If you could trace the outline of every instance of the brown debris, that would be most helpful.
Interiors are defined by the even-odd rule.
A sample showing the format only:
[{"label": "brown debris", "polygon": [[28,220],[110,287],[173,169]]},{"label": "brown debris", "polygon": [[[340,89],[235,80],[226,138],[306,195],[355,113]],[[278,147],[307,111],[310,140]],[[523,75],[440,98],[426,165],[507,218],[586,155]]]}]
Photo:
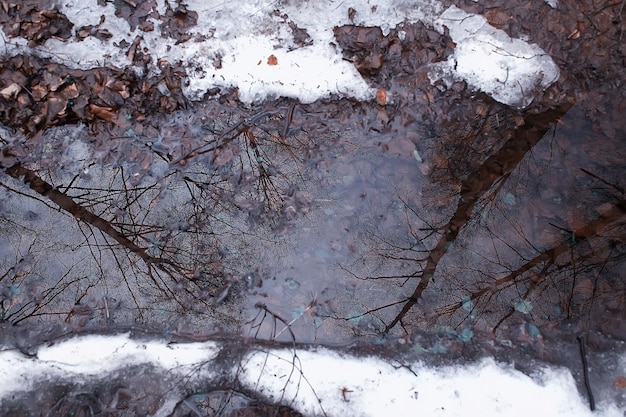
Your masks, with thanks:
[{"label": "brown debris", "polygon": [[79,40],[83,40],[88,37],[91,36],[95,37],[100,40],[106,40],[111,38],[112,34],[108,30],[99,28],[105,21],[105,17],[103,14],[98,25],[90,25],[81,27],[76,30],[76,36]]},{"label": "brown debris", "polygon": [[88,107],[90,112],[95,116],[101,119],[106,121],[111,122],[115,120],[117,116],[113,108],[100,106],[91,103]]},{"label": "brown debris", "polygon": [[4,3],[2,8],[0,8],[0,22],[7,36],[12,38],[17,37],[22,37],[30,41],[31,46],[41,45],[51,38],[61,40],[69,39],[72,35],[72,31],[73,23],[68,20],[66,16],[61,13],[56,8],[46,9],[52,6],[45,2],[29,0],[24,2],[14,3]]},{"label": "brown debris", "polygon": [[387,104],[387,95],[385,90],[381,88],[382,89],[378,89],[376,93],[376,101],[379,105],[383,106]]},{"label": "brown debris", "polygon": [[300,28],[291,20],[288,24],[292,32],[294,43],[299,47],[309,46],[313,44],[313,41],[306,29]]},{"label": "brown debris", "polygon": [[18,94],[21,90],[21,86],[16,83],[12,83],[11,85],[0,90],[0,96],[1,96],[6,100],[8,100],[16,98]]},{"label": "brown debris", "polygon": [[175,9],[172,9],[168,1],[166,2],[167,10],[165,14],[161,18],[164,22],[161,27],[162,36],[166,37],[170,37],[177,40],[177,43],[185,42],[195,36],[187,31],[197,24],[198,15],[197,12],[187,9],[186,5],[178,3]]},{"label": "brown debris", "polygon": [[276,56],[272,54],[268,57],[267,62],[268,65],[273,66],[278,65],[278,60]]},{"label": "brown debris", "polygon": [[132,32],[137,28],[145,32],[148,32],[154,30],[154,24],[147,19],[152,18],[159,18],[158,12],[156,10],[156,4],[155,0],[147,0],[137,1],[126,0],[122,1],[117,1],[113,2],[116,10],[115,14],[117,17],[125,19],[129,24]]},{"label": "brown debris", "polygon": [[33,57],[18,56],[0,60],[0,122],[9,127],[15,128],[31,137],[47,127],[81,121],[87,123],[92,131],[99,129],[94,126],[103,123],[118,123],[121,114],[138,120],[145,114],[157,115],[162,112],[170,112],[186,106],[186,101],[182,93],[181,80],[185,74],[181,67],[173,67],[164,61],[160,63],[162,74],[158,77],[140,81],[131,69],[123,71],[111,68],[98,68],[86,71],[70,69],[60,64],[46,62]]}]

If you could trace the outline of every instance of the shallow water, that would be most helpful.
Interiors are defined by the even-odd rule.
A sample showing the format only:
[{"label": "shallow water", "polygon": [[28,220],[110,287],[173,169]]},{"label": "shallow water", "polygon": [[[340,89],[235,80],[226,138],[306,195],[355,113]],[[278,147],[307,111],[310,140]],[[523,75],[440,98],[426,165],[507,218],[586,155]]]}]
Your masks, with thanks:
[{"label": "shallow water", "polygon": [[[612,295],[622,290],[619,186],[611,183],[623,168],[623,143],[594,131],[575,107],[560,120],[547,121],[527,154],[514,153],[498,165],[516,164],[506,171],[480,180],[498,147],[457,160],[472,170],[454,176],[454,152],[445,163],[453,174],[437,173],[447,150],[434,136],[409,140],[399,131],[380,132],[359,124],[360,114],[346,120],[332,120],[315,107],[294,106],[287,136],[283,137],[286,105],[270,114],[239,116],[244,125],[218,119],[208,122],[202,107],[179,112],[152,137],[146,139],[129,129],[113,151],[91,144],[85,131],[78,127],[50,128],[41,139],[39,162],[35,150],[22,159],[27,161],[6,169],[3,193],[3,256],[7,267],[3,316],[8,322],[51,321],[84,327],[141,324],[182,332],[210,333],[220,329],[262,338],[338,344],[350,341],[354,335],[405,334],[410,331],[446,328],[456,332],[495,331],[527,323],[538,336],[540,326],[567,320],[583,320],[585,327],[621,334],[619,326],[611,332],[611,311],[621,311],[623,299]],[[524,141],[535,126],[517,128],[510,141]],[[426,284],[414,308],[413,297],[419,283]],[[423,269],[435,266],[434,274],[426,281]],[[409,133],[424,130],[418,123],[404,129]],[[372,110],[364,110],[365,119],[376,120]],[[488,135],[478,129],[468,135]],[[165,151],[174,162],[163,161]]]},{"label": "shallow water", "polygon": [[[12,82],[32,75],[34,87],[50,90],[45,106],[26,93],[16,94],[14,106],[5,99],[0,142],[0,318],[3,337],[25,351],[71,334],[133,331],[167,339],[198,340],[225,337],[232,344],[289,343],[352,347],[361,352],[392,356],[404,354],[437,364],[494,355],[532,368],[537,360],[566,366],[574,373],[580,392],[585,392],[577,337],[582,335],[597,364],[591,379],[605,397],[625,403],[615,357],[624,350],[626,307],[624,240],[626,145],[624,133],[622,74],[596,55],[567,51],[573,64],[559,61],[561,80],[553,87],[540,92],[528,110],[506,107],[462,82],[430,84],[425,65],[445,59],[455,47],[448,37],[418,23],[404,23],[383,37],[381,30],[348,26],[334,31],[337,41],[368,83],[388,92],[389,102],[361,102],[337,97],[308,104],[282,98],[244,106],[233,91],[214,92],[193,103],[182,95],[178,68],[165,68],[161,79],[108,68],[80,71],[34,58],[5,58],[1,76]],[[134,93],[120,107],[88,106],[130,92]],[[498,24],[514,36],[527,36],[520,27]],[[620,26],[600,12],[597,25]],[[533,37],[547,51],[552,38]],[[602,78],[585,59],[605,69]],[[379,68],[371,62],[378,56],[386,64]],[[491,24],[503,17],[488,11]],[[566,3],[558,13],[572,14]]]}]

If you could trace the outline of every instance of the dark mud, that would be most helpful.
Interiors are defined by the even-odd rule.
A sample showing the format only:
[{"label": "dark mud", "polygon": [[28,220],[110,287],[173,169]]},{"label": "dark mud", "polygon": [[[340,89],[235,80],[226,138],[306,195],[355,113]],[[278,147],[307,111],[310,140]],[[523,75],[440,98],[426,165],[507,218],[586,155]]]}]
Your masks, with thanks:
[{"label": "dark mud", "polygon": [[[509,108],[459,82],[449,89],[428,80],[428,65],[446,59],[455,47],[450,38],[420,24],[402,24],[384,36],[379,28],[336,27],[335,39],[362,75],[380,93],[378,102],[365,103],[339,98],[308,104],[282,99],[244,107],[234,91],[210,91],[202,102],[189,102],[182,93],[185,71],[179,64],[162,61],[160,76],[142,77],[134,69],[100,68],[84,71],[32,56],[0,57],[1,188],[0,197],[0,277],[2,334],[19,334],[21,349],[71,333],[145,328],[165,337],[204,338],[225,332],[255,339],[344,346],[365,336],[356,350],[395,354],[398,346],[422,344],[431,361],[470,360],[487,354],[531,364],[536,359],[569,367],[585,393],[577,336],[584,335],[591,362],[600,363],[623,348],[626,335],[625,238],[626,106],[623,2],[561,1],[555,10],[541,1],[520,5],[467,1],[457,6],[485,16],[492,25],[544,48],[561,68],[561,78],[524,109]],[[0,18],[6,37],[21,36],[38,45],[52,37],[108,36],[97,28],[72,28],[50,2],[29,2],[0,8]],[[164,35],[186,41],[198,15],[179,4],[162,16]],[[115,2],[118,14],[148,32],[149,3]],[[44,402],[64,410],[85,410],[75,388],[49,392]],[[618,374],[598,364],[591,381],[624,403],[624,388],[599,381],[618,381]],[[154,59],[131,40],[120,48],[139,68]],[[258,404],[254,415],[297,415]],[[214,387],[216,397],[233,401],[225,387]],[[97,400],[110,405],[116,390]]]}]

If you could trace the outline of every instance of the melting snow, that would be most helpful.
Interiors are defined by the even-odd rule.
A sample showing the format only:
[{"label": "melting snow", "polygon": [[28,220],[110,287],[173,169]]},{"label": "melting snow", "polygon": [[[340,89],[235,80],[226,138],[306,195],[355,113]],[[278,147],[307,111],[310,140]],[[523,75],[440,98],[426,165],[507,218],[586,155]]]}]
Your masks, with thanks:
[{"label": "melting snow", "polygon": [[330,416],[405,416],[426,415],[449,416],[589,416],[596,415],[621,417],[623,412],[614,406],[609,406],[599,413],[592,413],[580,397],[571,374],[563,369],[546,368],[534,378],[489,359],[473,365],[435,368],[418,363],[409,364],[389,363],[377,358],[359,358],[344,356],[326,350],[298,352],[296,358],[291,351],[276,351],[252,353],[248,358],[245,370],[240,378],[245,385],[272,398],[280,398],[305,415],[322,415],[324,411]]},{"label": "melting snow", "polygon": [[[473,87],[484,91],[502,103],[522,107],[530,103],[535,85],[544,88],[557,79],[559,72],[553,61],[538,46],[514,39],[488,25],[483,17],[468,14],[453,6],[442,14],[443,6],[435,0],[378,1],[374,8],[368,0],[330,0],[278,2],[274,1],[242,0],[235,2],[187,0],[187,9],[198,13],[198,24],[188,29],[190,33],[199,35],[186,42],[161,37],[160,21],[152,19],[156,30],[150,32],[132,31],[126,21],[115,16],[114,6],[110,3],[103,7],[80,0],[64,0],[59,2],[60,9],[77,28],[87,25],[100,25],[100,29],[106,29],[114,36],[105,42],[89,36],[83,42],[51,40],[33,49],[29,48],[25,39],[10,39],[7,43],[9,53],[34,53],[81,68],[109,65],[124,67],[131,65],[124,49],[117,47],[124,40],[131,43],[140,35],[141,45],[154,57],[152,71],[159,72],[156,61],[163,59],[184,64],[188,77],[184,93],[191,99],[200,99],[211,88],[237,88],[242,102],[250,103],[280,96],[297,98],[304,102],[310,102],[335,94],[363,100],[373,100],[375,92],[360,75],[352,63],[345,61],[334,39],[333,27],[352,24],[381,27],[385,34],[401,22],[420,22],[441,29],[443,25],[447,26],[457,46],[454,56],[445,64],[436,66],[431,75],[433,80],[442,77],[448,82],[464,78]],[[295,42],[289,23],[307,31],[311,41],[301,46]],[[165,11],[165,0],[157,0],[157,9],[162,15]],[[348,16],[349,7],[356,11],[352,21]],[[268,61],[273,54],[276,60]],[[106,19],[100,24],[103,14]]]},{"label": "melting snow", "polygon": [[517,107],[525,107],[532,101],[534,89],[538,86],[545,89],[559,78],[559,69],[548,54],[536,45],[531,45],[519,39],[512,39],[506,33],[491,26],[484,17],[467,13],[453,5],[443,13],[435,22],[435,26],[442,34],[445,26],[456,45],[455,52],[446,63],[435,66],[436,70],[431,73],[431,81],[442,78],[450,84],[455,80],[465,80],[472,86],[485,92],[501,103]]},{"label": "melting snow", "polygon": [[179,344],[170,344],[158,341],[140,341],[131,339],[127,333],[113,336],[92,335],[71,339],[63,342],[40,348],[35,357],[28,357],[15,350],[0,350],[0,378],[3,382],[0,386],[0,401],[12,393],[30,389],[36,381],[51,379],[70,379],[80,376],[101,376],[132,365],[150,364],[163,369],[163,371],[185,375],[198,364],[211,360],[219,353],[219,346],[214,342]]},{"label": "melting snow", "polygon": [[[591,416],[622,417],[625,410],[613,404],[600,403],[598,412],[592,413],[577,391],[572,375],[564,369],[544,368],[532,377],[490,359],[478,363],[461,366],[433,367],[417,362],[403,364],[374,357],[359,358],[324,349],[302,350],[272,349],[253,351],[231,370],[220,374],[237,375],[242,385],[272,400],[289,405],[307,416],[321,415],[325,412],[329,416],[404,416],[427,415],[450,416],[527,416],[531,415],[582,417]],[[191,376],[195,369],[213,369],[211,362],[219,352],[220,346],[214,342],[179,344],[170,344],[160,341],[137,341],[125,334],[113,336],[90,336],[78,337],[40,348],[32,358],[13,350],[0,351],[0,376],[4,382],[0,388],[0,402],[15,393],[28,390],[36,383],[78,377],[82,380],[104,376],[118,369],[134,365],[152,365],[161,368],[164,373]],[[220,372],[195,375],[208,390]],[[170,398],[155,415],[167,415],[181,398]]]}]

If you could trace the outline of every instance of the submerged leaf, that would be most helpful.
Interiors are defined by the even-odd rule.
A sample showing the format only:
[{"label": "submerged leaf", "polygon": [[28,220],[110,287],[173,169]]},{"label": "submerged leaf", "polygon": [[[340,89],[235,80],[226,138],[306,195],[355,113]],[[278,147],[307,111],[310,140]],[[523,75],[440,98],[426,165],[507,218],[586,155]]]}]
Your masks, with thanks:
[{"label": "submerged leaf", "polygon": [[468,329],[464,329],[461,333],[459,333],[457,337],[460,342],[465,343],[469,342],[473,338],[474,334],[472,330]]},{"label": "submerged leaf", "polygon": [[511,193],[506,193],[503,198],[504,203],[510,206],[514,206],[516,204],[516,200],[515,196]]},{"label": "submerged leaf", "polygon": [[297,319],[303,315],[305,311],[305,307],[301,306],[297,306],[292,312],[292,319]]},{"label": "submerged leaf", "polygon": [[462,303],[462,307],[464,311],[470,312],[472,311],[474,307],[473,302],[470,297],[467,296],[463,298]]},{"label": "submerged leaf", "polygon": [[514,306],[515,310],[520,312],[524,314],[528,314],[532,309],[532,305],[529,301],[525,300],[520,300],[516,302],[515,301]]},{"label": "submerged leaf", "polygon": [[533,324],[529,324],[528,328],[529,334],[531,337],[536,338],[541,336],[540,329],[539,331],[538,327]]},{"label": "submerged leaf", "polygon": [[292,278],[288,277],[290,278],[286,278],[285,281],[286,282],[289,289],[294,290],[300,287],[300,286],[299,282],[298,282]]}]

